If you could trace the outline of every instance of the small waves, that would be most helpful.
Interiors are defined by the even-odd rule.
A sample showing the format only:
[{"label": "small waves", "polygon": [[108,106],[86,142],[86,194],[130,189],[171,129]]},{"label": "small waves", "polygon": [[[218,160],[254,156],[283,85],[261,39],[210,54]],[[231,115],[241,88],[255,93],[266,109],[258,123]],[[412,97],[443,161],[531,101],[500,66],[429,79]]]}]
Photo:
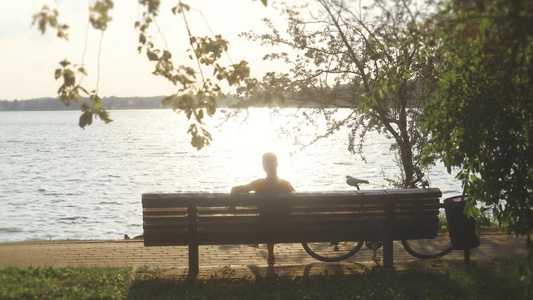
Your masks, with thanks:
[{"label": "small waves", "polygon": [[84,217],[77,216],[73,217],[68,217],[58,218],[58,220],[63,220],[70,221],[83,219],[87,219],[87,217]]},{"label": "small waves", "polygon": [[338,165],[343,166],[352,165],[352,163],[350,162],[334,162],[333,165]]},{"label": "small waves", "polygon": [[20,228],[14,227],[9,227],[5,228],[0,228],[0,233],[16,233],[24,231]]},{"label": "small waves", "polygon": [[115,202],[107,201],[101,201],[103,202],[99,202],[98,205],[120,205],[123,204],[119,201],[113,201]]},{"label": "small waves", "polygon": [[57,223],[68,224],[78,224],[83,222],[88,219],[88,217],[80,216],[74,216],[72,217],[65,217],[59,218],[57,219]]}]

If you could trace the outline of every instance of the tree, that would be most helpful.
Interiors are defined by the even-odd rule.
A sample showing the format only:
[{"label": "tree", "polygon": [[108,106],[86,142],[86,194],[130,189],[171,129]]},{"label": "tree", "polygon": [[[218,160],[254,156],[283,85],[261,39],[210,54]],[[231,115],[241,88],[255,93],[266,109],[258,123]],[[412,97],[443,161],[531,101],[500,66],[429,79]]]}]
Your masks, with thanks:
[{"label": "tree", "polygon": [[[161,0],[138,0],[139,4],[143,10],[141,19],[135,22],[134,26],[138,30],[139,38],[138,51],[145,54],[148,59],[155,64],[153,74],[165,78],[176,86],[177,92],[162,99],[163,105],[171,105],[175,112],[183,112],[191,122],[188,132],[192,137],[191,144],[198,149],[202,148],[212,140],[211,135],[205,127],[203,120],[205,115],[211,116],[216,112],[217,102],[222,96],[221,89],[217,82],[225,81],[230,86],[237,85],[250,76],[250,70],[247,62],[243,60],[238,63],[233,63],[230,58],[230,65],[222,65],[221,58],[228,49],[228,41],[213,33],[209,36],[200,37],[193,35],[187,21],[187,13],[192,9],[189,5],[180,1],[171,10],[174,15],[182,17],[184,25],[189,35],[190,53],[189,58],[196,63],[194,67],[186,65],[174,66],[173,56],[165,42],[161,45],[156,45],[155,35],[163,35],[157,22]],[[88,75],[83,61],[79,64],[73,64],[66,59],[60,62],[60,67],[55,72],[55,79],[62,79],[63,83],[58,90],[59,99],[66,105],[76,102],[84,96],[89,96],[91,102],[82,104],[80,108],[83,112],[79,120],[79,127],[84,127],[91,124],[95,116],[107,123],[112,121],[103,106],[102,100],[98,94],[98,79],[95,89],[89,93],[81,84],[83,77]],[[95,0],[89,1],[89,20],[93,28],[100,31],[103,36],[108,24],[112,19],[110,11],[114,8],[114,0]],[[33,16],[33,24],[37,24],[39,30],[44,34],[49,27],[57,31],[57,37],[68,40],[68,25],[58,22],[59,12],[51,9],[47,6],[43,6],[42,10]],[[267,0],[261,0],[262,4],[267,5]],[[213,79],[205,74],[213,74]]]},{"label": "tree", "polygon": [[[281,10],[287,19],[287,35],[283,34],[269,19],[265,21],[272,31],[268,34],[248,33],[243,35],[266,46],[279,47],[280,51],[266,55],[264,59],[281,60],[292,67],[288,73],[269,73],[260,81],[248,80],[248,85],[240,90],[241,99],[235,107],[242,107],[287,102],[300,107],[315,107],[314,115],[324,115],[327,127],[325,132],[318,134],[310,143],[328,136],[343,126],[350,128],[349,150],[355,153],[361,153],[365,134],[372,129],[386,134],[393,140],[392,148],[398,151],[402,172],[398,186],[409,187],[414,183],[415,170],[420,167],[421,151],[428,139],[418,122],[421,107],[432,94],[437,84],[438,59],[430,45],[436,45],[433,33],[436,27],[435,20],[431,18],[431,8],[409,0],[377,0],[367,7],[356,1],[316,0],[301,6],[283,3]],[[298,122],[292,132],[299,132],[299,127],[316,126],[316,118],[307,111],[302,111]],[[350,114],[340,117],[335,113],[340,107],[352,110]]]},{"label": "tree", "polygon": [[443,49],[446,70],[441,78],[437,95],[425,108],[425,125],[432,133],[431,145],[428,149],[444,162],[449,171],[458,167],[458,177],[463,181],[464,187],[471,200],[469,214],[477,215],[475,202],[482,202],[499,221],[507,225],[511,232],[530,235],[533,228],[533,34],[533,5],[531,1],[515,0],[511,1],[499,0],[469,2],[452,0],[442,15],[451,19],[446,30],[442,31]]}]

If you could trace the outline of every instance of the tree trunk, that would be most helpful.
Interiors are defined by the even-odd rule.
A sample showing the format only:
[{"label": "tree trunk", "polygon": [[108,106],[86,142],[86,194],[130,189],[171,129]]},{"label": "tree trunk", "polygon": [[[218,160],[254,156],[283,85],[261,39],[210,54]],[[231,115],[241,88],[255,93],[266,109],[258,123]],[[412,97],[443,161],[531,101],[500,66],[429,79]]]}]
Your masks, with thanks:
[{"label": "tree trunk", "polygon": [[405,188],[409,188],[411,183],[413,180],[414,169],[412,161],[412,157],[413,157],[412,153],[411,144],[407,141],[400,141],[398,142],[400,149],[400,154],[402,166],[403,167],[404,177],[403,187]]}]

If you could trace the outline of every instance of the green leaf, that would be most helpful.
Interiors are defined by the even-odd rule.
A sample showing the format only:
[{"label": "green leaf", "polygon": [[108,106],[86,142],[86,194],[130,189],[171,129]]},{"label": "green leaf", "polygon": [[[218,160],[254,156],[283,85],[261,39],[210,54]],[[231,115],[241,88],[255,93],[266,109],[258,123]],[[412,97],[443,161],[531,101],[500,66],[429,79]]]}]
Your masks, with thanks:
[{"label": "green leaf", "polygon": [[84,103],[80,106],[80,110],[85,112],[90,110],[90,106],[86,103]]},{"label": "green leaf", "polygon": [[63,73],[64,82],[65,86],[73,86],[75,83],[75,76],[73,71],[69,69],[65,69]]},{"label": "green leaf", "polygon": [[172,103],[174,99],[174,95],[173,95],[165,97],[161,101],[163,106],[164,105],[168,105],[172,104]]},{"label": "green leaf", "polygon": [[64,60],[60,62],[60,65],[63,67],[65,67],[71,63],[67,60],[65,58]]},{"label": "green leaf", "polygon": [[102,106],[102,101],[96,101],[93,105],[93,110],[95,111],[99,110]]},{"label": "green leaf", "polygon": [[108,112],[104,109],[100,109],[98,113],[99,118],[106,124],[107,124],[114,121],[113,120],[109,118]]},{"label": "green leaf", "polygon": [[93,124],[92,123],[92,112],[90,111],[85,111],[80,117],[79,121],[79,125],[81,128],[85,128],[85,126]]},{"label": "green leaf", "polygon": [[216,99],[214,96],[210,95],[206,97],[208,98],[203,102],[203,104],[206,109],[206,113],[211,117],[215,114],[217,106]]},{"label": "green leaf", "polygon": [[155,61],[159,60],[159,58],[157,54],[149,50],[147,51],[147,55],[150,61]]},{"label": "green leaf", "polygon": [[202,121],[204,117],[204,114],[202,109],[201,109],[196,113],[195,117],[196,115],[196,118],[197,122],[202,123],[203,123]]}]

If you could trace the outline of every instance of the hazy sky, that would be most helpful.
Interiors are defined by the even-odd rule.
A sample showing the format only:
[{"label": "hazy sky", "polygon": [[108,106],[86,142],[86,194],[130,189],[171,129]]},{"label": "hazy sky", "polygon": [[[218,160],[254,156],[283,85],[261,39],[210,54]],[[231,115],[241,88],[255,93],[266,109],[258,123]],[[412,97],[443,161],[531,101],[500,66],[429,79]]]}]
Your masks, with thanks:
[{"label": "hazy sky", "polygon": [[[20,100],[43,97],[55,97],[62,80],[54,80],[54,72],[64,58],[77,65],[82,63],[88,18],[88,0],[0,0],[0,82],[0,100]],[[151,75],[154,65],[142,54],[137,53],[138,34],[133,25],[140,17],[142,12],[136,0],[115,0],[115,6],[111,13],[113,20],[104,34],[100,62],[100,74],[99,93],[100,97],[113,96],[154,96],[174,93],[177,89],[164,78]],[[235,64],[244,58],[249,62],[254,76],[261,77],[266,71],[274,71],[282,66],[271,62],[262,62],[262,58],[269,50],[259,47],[257,43],[249,42],[237,36],[241,32],[251,30],[266,32],[260,18],[267,17],[276,18],[280,14],[270,7],[265,8],[260,1],[244,0],[184,0],[190,5],[201,10],[215,34],[222,34],[230,43],[229,55]],[[182,64],[194,65],[187,57],[188,40],[182,17],[172,15],[170,9],[178,0],[163,0],[158,21],[170,49],[173,53],[175,66]],[[68,42],[56,37],[56,32],[48,29],[43,36],[35,26],[31,26],[33,14],[37,13],[45,4],[60,11],[59,22],[70,25]],[[82,84],[88,91],[95,90],[97,75],[97,58],[100,32],[91,28],[88,34],[84,62],[90,76],[83,78]],[[199,13],[191,11],[188,15],[193,34],[200,36],[208,35],[206,26]],[[156,42],[157,47],[163,48],[162,39],[158,38]]]}]

